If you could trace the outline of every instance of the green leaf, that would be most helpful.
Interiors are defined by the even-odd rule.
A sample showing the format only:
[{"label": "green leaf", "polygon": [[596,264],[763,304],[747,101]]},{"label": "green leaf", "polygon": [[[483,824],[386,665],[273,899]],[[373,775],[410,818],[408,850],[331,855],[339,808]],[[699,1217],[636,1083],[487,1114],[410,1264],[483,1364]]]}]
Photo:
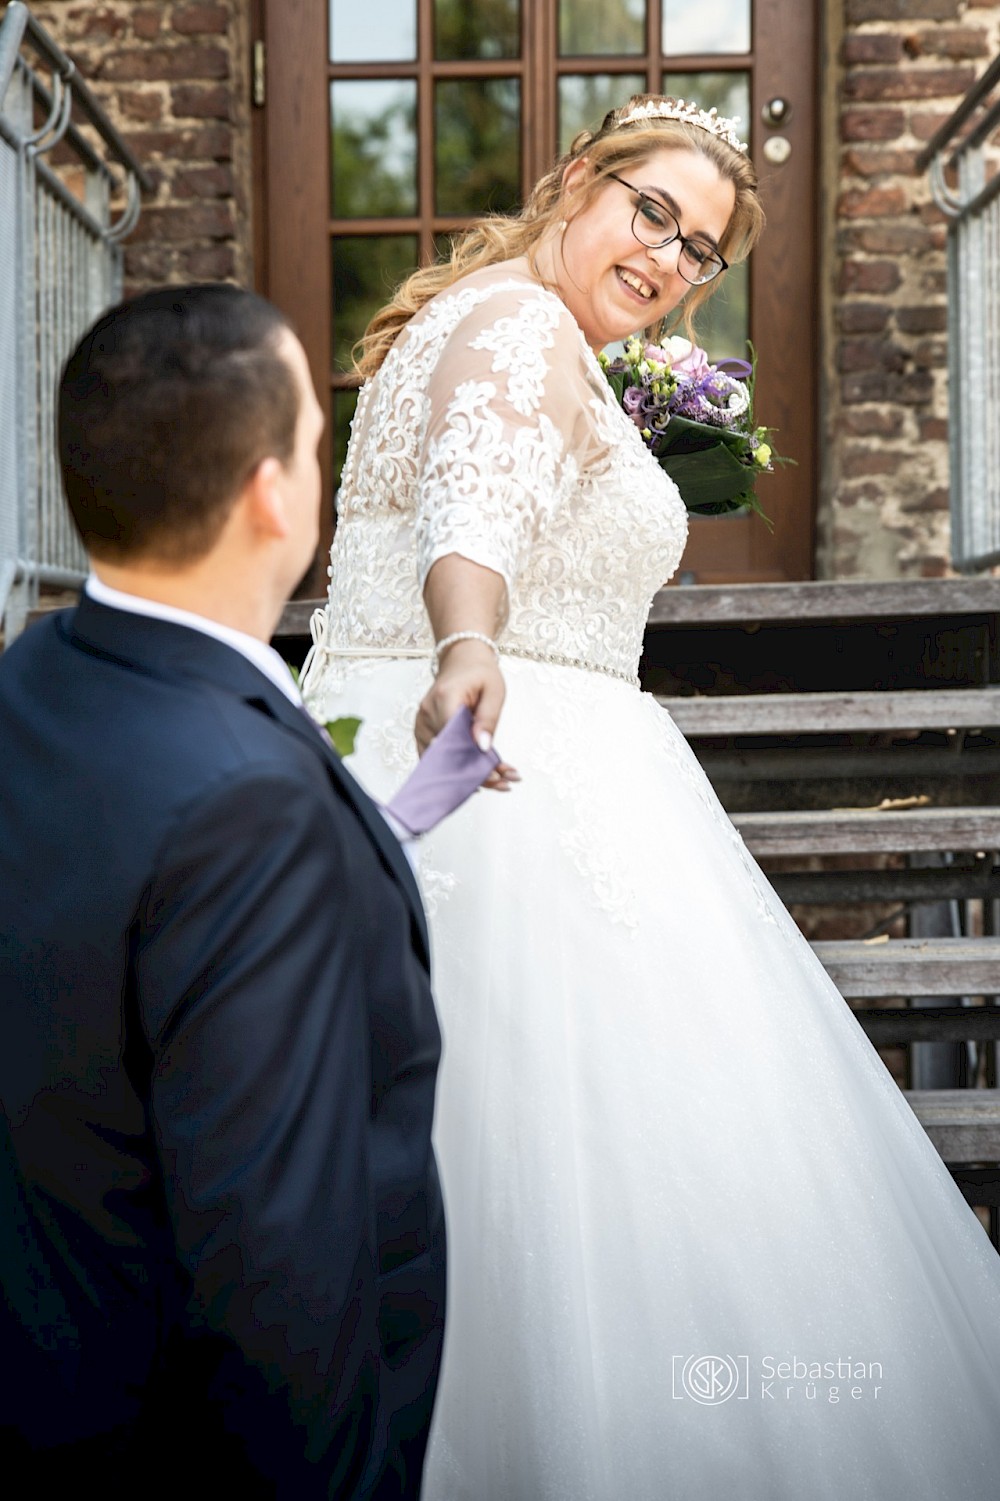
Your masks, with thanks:
[{"label": "green leaf", "polygon": [[344,759],[353,753],[358,731],[363,721],[358,718],[344,717],[328,722],[325,727],[337,752]]},{"label": "green leaf", "polygon": [[689,511],[699,512],[709,507],[708,514],[718,514],[718,507],[735,508],[746,504],[748,495],[752,493],[754,475],[735,456],[725,444],[717,442],[716,447],[685,451],[676,451],[660,457],[660,466],[675,482]]}]

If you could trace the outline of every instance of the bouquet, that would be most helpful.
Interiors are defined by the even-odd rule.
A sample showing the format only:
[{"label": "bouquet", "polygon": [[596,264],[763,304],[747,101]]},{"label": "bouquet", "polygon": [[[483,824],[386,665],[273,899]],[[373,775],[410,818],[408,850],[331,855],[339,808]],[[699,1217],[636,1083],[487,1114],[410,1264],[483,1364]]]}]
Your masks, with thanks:
[{"label": "bouquet", "polygon": [[784,462],[768,440],[770,430],[753,423],[753,362],[730,358],[711,364],[704,350],[677,335],[659,345],[643,344],[639,338],[629,339],[622,357],[598,356],[604,372],[626,414],[632,419],[663,470],[674,480],[690,513],[703,516],[715,516],[748,509],[767,519],[753,493],[757,476]]}]

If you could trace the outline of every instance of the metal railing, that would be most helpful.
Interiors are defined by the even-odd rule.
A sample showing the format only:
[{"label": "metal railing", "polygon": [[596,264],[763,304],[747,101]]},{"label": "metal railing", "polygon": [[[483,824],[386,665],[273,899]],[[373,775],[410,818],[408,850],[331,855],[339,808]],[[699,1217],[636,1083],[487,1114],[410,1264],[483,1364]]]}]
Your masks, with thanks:
[{"label": "metal railing", "polygon": [[918,168],[928,169],[934,200],[949,218],[947,258],[950,488],[952,561],[957,568],[968,572],[1000,562],[1000,159],[996,142],[1000,132],[1000,96],[1000,60],[999,56],[917,158]]},{"label": "metal railing", "polygon": [[[37,601],[40,582],[73,585],[85,577],[86,561],[63,501],[55,448],[55,396],[61,366],[87,325],[122,294],[122,241],[138,223],[141,193],[153,185],[64,53],[18,0],[12,0],[0,18],[0,621],[9,642],[23,627],[27,613]],[[111,207],[120,195],[125,205],[114,220]],[[58,146],[58,167],[50,160]]]}]

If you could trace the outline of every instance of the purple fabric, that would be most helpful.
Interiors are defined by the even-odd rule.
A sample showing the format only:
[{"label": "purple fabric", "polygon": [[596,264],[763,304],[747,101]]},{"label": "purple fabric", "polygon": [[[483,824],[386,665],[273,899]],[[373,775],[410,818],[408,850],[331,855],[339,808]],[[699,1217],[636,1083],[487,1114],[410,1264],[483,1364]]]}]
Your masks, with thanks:
[{"label": "purple fabric", "polygon": [[426,833],[469,798],[501,760],[495,749],[482,752],[472,738],[472,714],[468,707],[462,707],[432,742],[413,772],[385,808],[413,836]]}]

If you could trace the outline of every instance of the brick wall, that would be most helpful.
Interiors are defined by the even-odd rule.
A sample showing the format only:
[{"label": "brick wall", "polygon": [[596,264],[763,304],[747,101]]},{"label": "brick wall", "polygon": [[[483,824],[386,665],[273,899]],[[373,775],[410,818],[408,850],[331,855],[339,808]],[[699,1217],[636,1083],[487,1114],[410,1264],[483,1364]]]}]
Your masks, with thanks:
[{"label": "brick wall", "polygon": [[825,472],[819,519],[818,569],[820,577],[932,577],[948,574],[948,488],[945,257],[945,221],[931,199],[926,175],[916,173],[915,156],[1000,49],[1000,6],[980,0],[845,0],[829,7],[825,173],[827,189],[827,255],[824,279],[828,337],[824,423]]},{"label": "brick wall", "polygon": [[[948,572],[948,488],[944,222],[914,164],[918,151],[1000,49],[1000,4],[970,0],[823,0],[826,35],[821,173],[825,200],[825,248],[819,313],[825,329],[822,416],[824,470],[819,501],[817,571],[824,578],[937,576]],[[33,0],[33,11],[71,53],[157,181],[157,193],[127,247],[127,276],[132,287],[154,281],[230,277],[252,284],[249,0]]]},{"label": "brick wall", "polygon": [[124,0],[32,0],[32,12],[76,62],[88,83],[156,183],[156,198],[146,199],[140,224],[126,245],[126,280],[133,289],[154,282],[233,278],[252,285],[252,257],[249,74],[249,0],[169,0],[148,4]]}]

